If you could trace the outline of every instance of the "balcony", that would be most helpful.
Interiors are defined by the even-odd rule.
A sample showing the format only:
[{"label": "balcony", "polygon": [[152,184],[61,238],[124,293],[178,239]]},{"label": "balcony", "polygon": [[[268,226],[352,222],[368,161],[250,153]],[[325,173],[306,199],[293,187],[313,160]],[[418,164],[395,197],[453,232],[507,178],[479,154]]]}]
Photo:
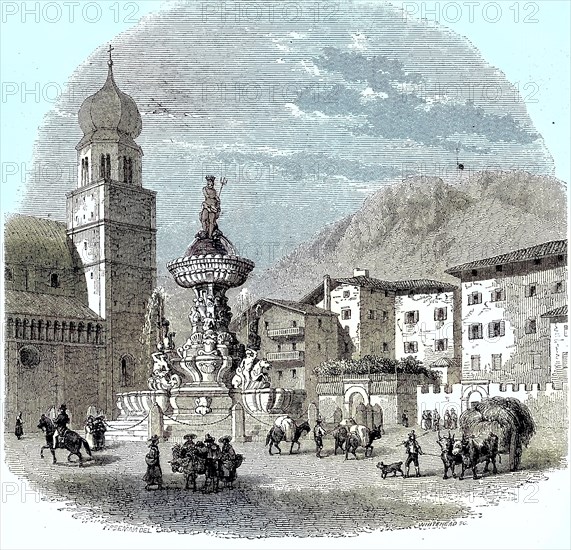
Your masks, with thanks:
[{"label": "balcony", "polygon": [[302,361],[304,358],[304,351],[285,351],[282,352],[267,353],[266,358],[269,361],[291,361],[295,360]]},{"label": "balcony", "polygon": [[300,337],[304,335],[304,327],[289,327],[287,328],[283,328],[267,330],[267,335],[269,338],[292,337]]}]

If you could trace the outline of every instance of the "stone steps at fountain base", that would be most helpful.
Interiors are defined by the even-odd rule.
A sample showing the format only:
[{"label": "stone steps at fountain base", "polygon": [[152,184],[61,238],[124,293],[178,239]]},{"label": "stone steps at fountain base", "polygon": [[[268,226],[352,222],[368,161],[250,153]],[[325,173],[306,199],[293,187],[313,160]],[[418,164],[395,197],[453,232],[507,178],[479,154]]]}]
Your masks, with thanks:
[{"label": "stone steps at fountain base", "polygon": [[105,434],[106,440],[113,441],[148,441],[148,424],[146,420],[135,426],[132,426],[137,423],[137,419],[132,419],[130,420],[119,420],[108,422],[108,429]]}]

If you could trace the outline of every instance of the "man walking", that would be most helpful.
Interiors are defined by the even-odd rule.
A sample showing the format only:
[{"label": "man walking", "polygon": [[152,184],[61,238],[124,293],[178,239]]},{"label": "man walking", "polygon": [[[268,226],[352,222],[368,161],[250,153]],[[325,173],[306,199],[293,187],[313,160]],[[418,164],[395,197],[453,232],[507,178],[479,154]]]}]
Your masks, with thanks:
[{"label": "man walking", "polygon": [[162,489],[163,487],[162,472],[160,464],[160,454],[158,446],[159,438],[157,435],[153,435],[149,442],[149,451],[146,456],[145,459],[147,466],[147,471],[143,479],[146,483],[145,489],[150,490],[151,485],[157,485],[158,489]]},{"label": "man walking", "polygon": [[409,477],[410,464],[414,463],[415,468],[416,472],[416,477],[420,477],[419,462],[419,454],[423,454],[422,450],[416,439],[416,436],[414,430],[409,434],[407,441],[403,442],[405,449],[407,453],[407,458],[405,464],[406,469],[406,473],[404,477]]},{"label": "man walking", "polygon": [[314,428],[314,438],[316,445],[316,457],[322,458],[321,453],[323,446],[323,437],[327,434],[322,426],[322,420],[318,419]]}]

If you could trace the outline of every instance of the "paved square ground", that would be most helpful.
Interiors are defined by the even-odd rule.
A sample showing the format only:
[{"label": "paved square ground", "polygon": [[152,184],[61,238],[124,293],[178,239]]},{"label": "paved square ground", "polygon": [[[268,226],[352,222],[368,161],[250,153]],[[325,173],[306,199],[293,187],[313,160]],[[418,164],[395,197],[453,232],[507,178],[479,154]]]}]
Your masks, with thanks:
[{"label": "paved square ground", "polygon": [[43,441],[41,434],[28,434],[19,442],[11,433],[6,436],[7,461],[11,471],[28,479],[31,485],[50,498],[66,502],[78,519],[154,531],[170,531],[184,533],[208,533],[220,536],[348,536],[373,530],[398,529],[424,525],[434,521],[452,525],[479,515],[483,506],[493,506],[501,500],[532,499],[538,483],[548,475],[549,469],[561,467],[561,457],[566,454],[566,435],[541,431],[524,451],[521,472],[507,472],[507,455],[499,466],[499,474],[486,476],[477,480],[442,479],[443,472],[435,433],[429,433],[418,438],[425,454],[421,458],[421,478],[382,478],[376,464],[380,461],[389,463],[406,459],[403,447],[399,445],[410,430],[398,427],[387,429],[386,435],[375,443],[373,457],[365,460],[361,449],[358,460],[345,461],[343,455],[333,456],[333,441],[329,436],[325,440],[324,459],[316,458],[313,440],[309,436],[302,439],[301,453],[286,455],[289,445],[282,445],[285,454],[270,456],[262,443],[235,444],[236,450],[245,456],[234,490],[225,489],[217,494],[187,491],[181,474],[172,473],[170,465],[172,443],[160,442],[161,462],[166,489],[161,491],[144,491],[144,483],[146,444],[142,442],[110,443],[106,450],[93,453],[94,458],[82,467],[66,461],[67,452],[58,449],[58,464],[53,465],[49,451],[42,460],[38,451]]}]

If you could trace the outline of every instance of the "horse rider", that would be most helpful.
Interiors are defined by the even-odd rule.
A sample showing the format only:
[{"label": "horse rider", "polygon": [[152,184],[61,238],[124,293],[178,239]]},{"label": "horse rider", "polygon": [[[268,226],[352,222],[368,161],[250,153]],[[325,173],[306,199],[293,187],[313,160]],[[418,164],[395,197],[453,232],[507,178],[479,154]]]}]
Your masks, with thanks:
[{"label": "horse rider", "polygon": [[54,441],[54,435],[56,432],[56,428],[47,415],[43,414],[42,413],[38,426],[39,429],[45,430],[45,434],[46,442],[48,448],[55,448]]},{"label": "horse rider", "polygon": [[57,431],[55,438],[55,444],[54,449],[59,447],[60,438],[62,440],[68,430],[67,426],[70,422],[70,418],[67,413],[66,405],[62,404],[59,409],[57,418],[55,419],[55,423]]},{"label": "horse rider", "polygon": [[318,419],[314,428],[313,433],[316,446],[316,457],[322,458],[321,453],[323,446],[323,437],[327,434],[322,425],[322,420]]},{"label": "horse rider", "polygon": [[416,477],[420,477],[419,462],[418,458],[419,454],[423,454],[422,450],[416,439],[416,436],[414,430],[409,434],[407,441],[403,442],[407,454],[407,458],[405,464],[406,469],[406,473],[404,477],[409,477],[410,464],[414,463],[415,468],[416,472]]}]

